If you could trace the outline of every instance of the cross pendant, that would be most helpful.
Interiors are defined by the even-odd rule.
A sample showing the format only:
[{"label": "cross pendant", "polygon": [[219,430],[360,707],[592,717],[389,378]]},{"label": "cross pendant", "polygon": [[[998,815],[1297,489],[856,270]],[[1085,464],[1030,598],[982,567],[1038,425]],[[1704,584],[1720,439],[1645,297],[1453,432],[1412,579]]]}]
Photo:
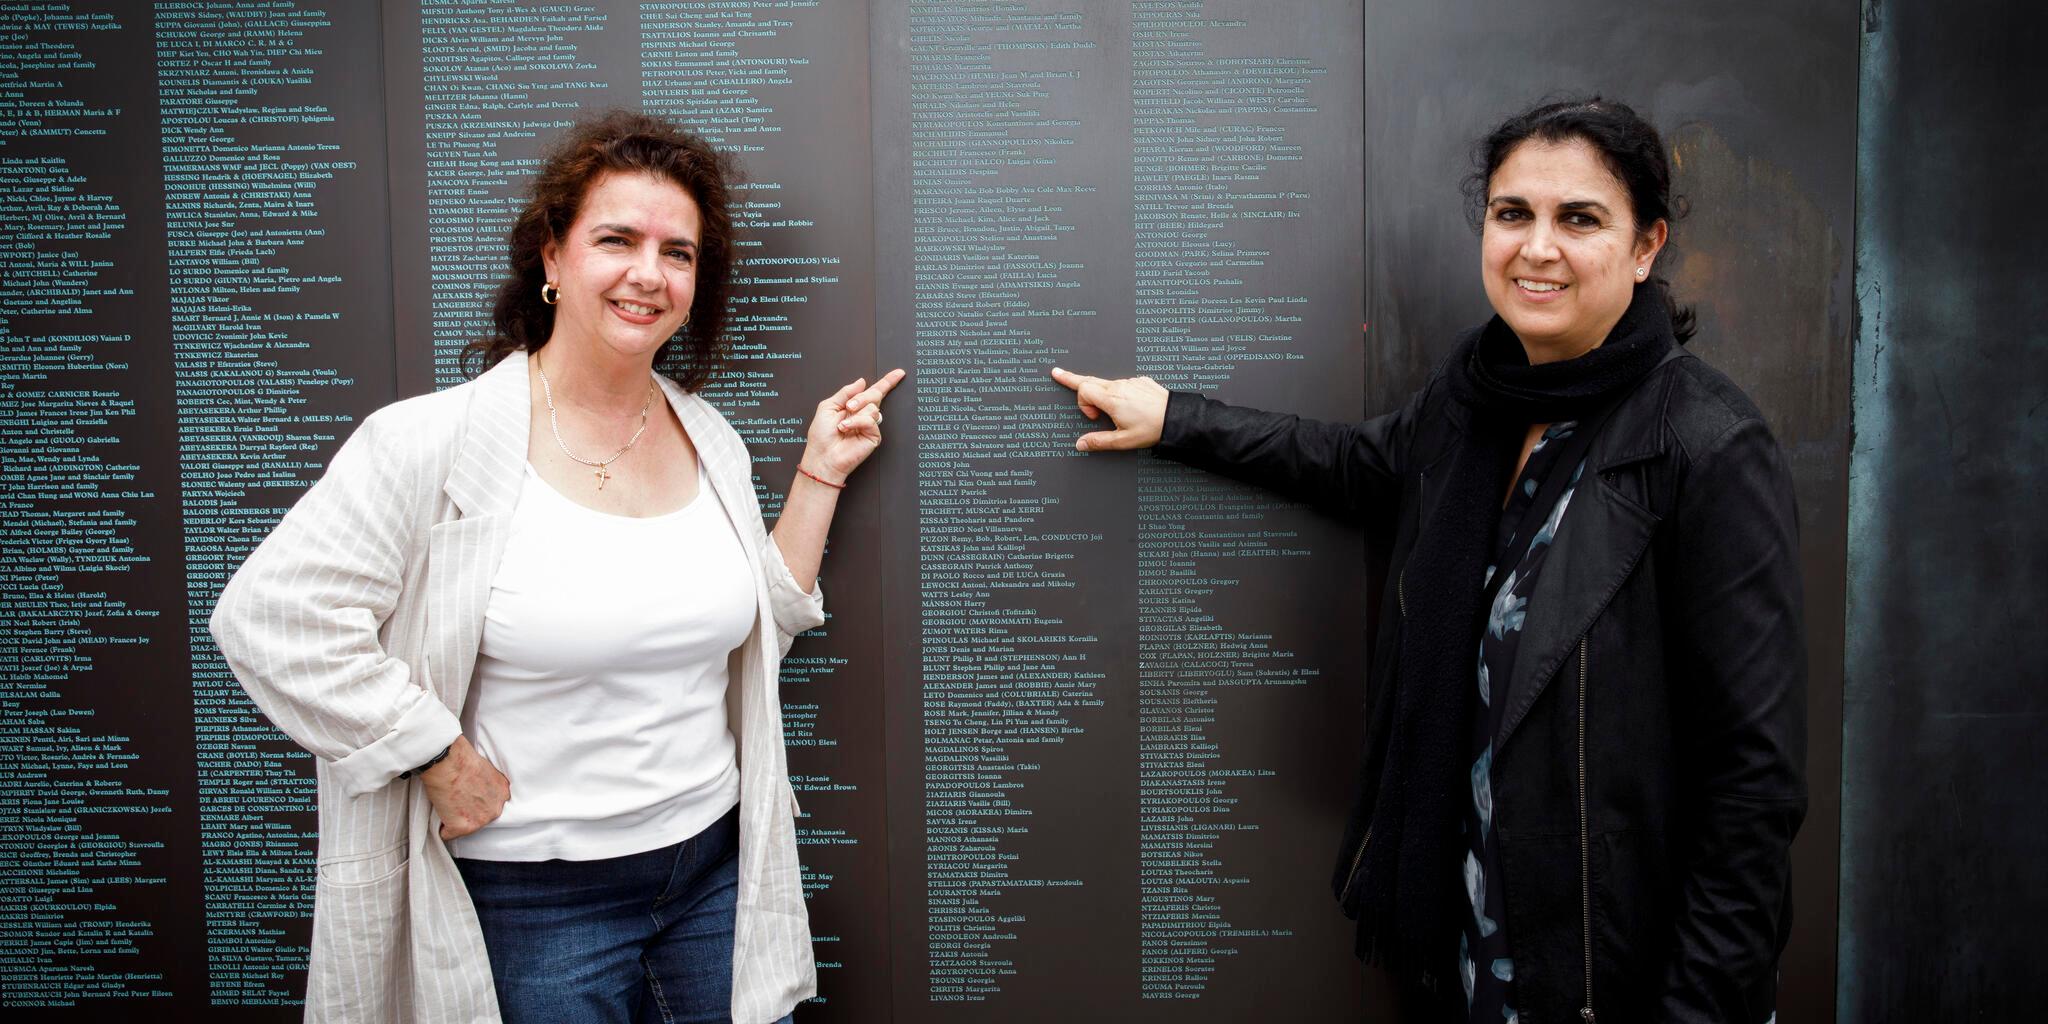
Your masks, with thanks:
[{"label": "cross pendant", "polygon": [[601,491],[610,475],[605,465],[600,465],[595,468],[594,473],[597,480],[597,488]]}]

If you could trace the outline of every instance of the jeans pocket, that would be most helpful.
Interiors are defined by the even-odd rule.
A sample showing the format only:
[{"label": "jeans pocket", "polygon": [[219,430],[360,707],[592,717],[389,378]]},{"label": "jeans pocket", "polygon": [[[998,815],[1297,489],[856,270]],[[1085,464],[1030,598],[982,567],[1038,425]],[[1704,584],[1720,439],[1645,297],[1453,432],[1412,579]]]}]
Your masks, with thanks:
[{"label": "jeans pocket", "polygon": [[673,848],[675,852],[666,883],[652,905],[657,909],[663,907],[688,891],[699,870],[700,862],[697,836],[677,844]]},{"label": "jeans pocket", "polygon": [[727,861],[736,857],[738,848],[738,808],[735,807],[695,835],[679,844],[666,885],[654,904],[657,909],[692,890],[705,876]]}]

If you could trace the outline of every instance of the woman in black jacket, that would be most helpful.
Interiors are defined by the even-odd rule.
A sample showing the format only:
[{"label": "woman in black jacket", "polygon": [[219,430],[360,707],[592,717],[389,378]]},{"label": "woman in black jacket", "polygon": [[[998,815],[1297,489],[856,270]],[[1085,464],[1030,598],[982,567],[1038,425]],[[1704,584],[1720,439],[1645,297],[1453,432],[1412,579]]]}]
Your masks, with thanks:
[{"label": "woman in black jacket", "polygon": [[1774,1014],[1777,962],[1789,929],[1789,846],[1804,814],[1805,670],[1792,488],[1782,455],[1756,408],[1730,380],[1681,348],[1693,325],[1652,270],[1670,232],[1669,172],[1657,132],[1626,106],[1599,100],[1542,105],[1505,123],[1486,139],[1473,193],[1482,218],[1482,278],[1496,316],[1461,339],[1451,357],[1401,410],[1358,424],[1334,424],[1234,407],[1137,378],[1106,380],[1055,370],[1091,420],[1107,412],[1115,428],[1081,436],[1080,450],[1141,448],[1308,499],[1360,523],[1390,554],[1384,618],[1375,645],[1361,783],[1331,884],[1346,913],[1359,919],[1359,954],[1394,969],[1428,1018],[1478,1022],[1635,1021],[1764,1022]]}]

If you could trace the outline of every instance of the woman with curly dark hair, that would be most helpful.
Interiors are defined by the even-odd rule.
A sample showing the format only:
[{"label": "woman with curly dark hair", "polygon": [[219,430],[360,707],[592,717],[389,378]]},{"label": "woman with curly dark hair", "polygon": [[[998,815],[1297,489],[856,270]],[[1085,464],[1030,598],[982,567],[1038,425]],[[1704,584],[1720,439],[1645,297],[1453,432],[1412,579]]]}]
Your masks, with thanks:
[{"label": "woman with curly dark hair", "polygon": [[1402,409],[1359,423],[1320,423],[1168,391],[1146,378],[1105,380],[1053,370],[1091,420],[1107,412],[1115,427],[1078,438],[1081,450],[1142,449],[1271,487],[1354,520],[1390,555],[1356,803],[1337,855],[1331,891],[1357,924],[1359,954],[1396,971],[1423,1020],[1686,1021],[1760,1024],[1775,1015],[1776,965],[1790,928],[1789,847],[1804,814],[1805,664],[1793,496],[1784,458],[1757,409],[1731,381],[1683,348],[1693,324],[1655,271],[1676,215],[1659,134],[1627,105],[1596,99],[1540,105],[1503,123],[1482,142],[1472,188],[1483,285],[1496,316],[1461,337],[1446,362]]},{"label": "woman with curly dark hair", "polygon": [[819,404],[775,531],[766,533],[741,438],[695,391],[719,365],[733,255],[727,190],[734,168],[699,137],[657,118],[619,111],[575,126],[552,150],[511,233],[511,274],[497,294],[494,335],[464,352],[484,372],[466,384],[373,413],[222,593],[212,627],[235,674],[275,724],[317,756],[321,829],[308,1012],[309,1020],[776,1021],[816,990],[776,689],[778,664],[795,635],[824,621],[816,575],[840,490],[880,442],[881,403],[903,372],[852,382]]}]

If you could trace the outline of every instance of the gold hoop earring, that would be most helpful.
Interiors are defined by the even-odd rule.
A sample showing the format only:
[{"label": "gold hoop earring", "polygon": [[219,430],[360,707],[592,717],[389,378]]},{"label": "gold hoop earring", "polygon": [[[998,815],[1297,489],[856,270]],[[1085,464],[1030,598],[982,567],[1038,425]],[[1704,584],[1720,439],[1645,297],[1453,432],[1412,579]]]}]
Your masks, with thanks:
[{"label": "gold hoop earring", "polygon": [[554,282],[545,280],[540,291],[542,301],[550,306],[559,303],[560,293]]}]

